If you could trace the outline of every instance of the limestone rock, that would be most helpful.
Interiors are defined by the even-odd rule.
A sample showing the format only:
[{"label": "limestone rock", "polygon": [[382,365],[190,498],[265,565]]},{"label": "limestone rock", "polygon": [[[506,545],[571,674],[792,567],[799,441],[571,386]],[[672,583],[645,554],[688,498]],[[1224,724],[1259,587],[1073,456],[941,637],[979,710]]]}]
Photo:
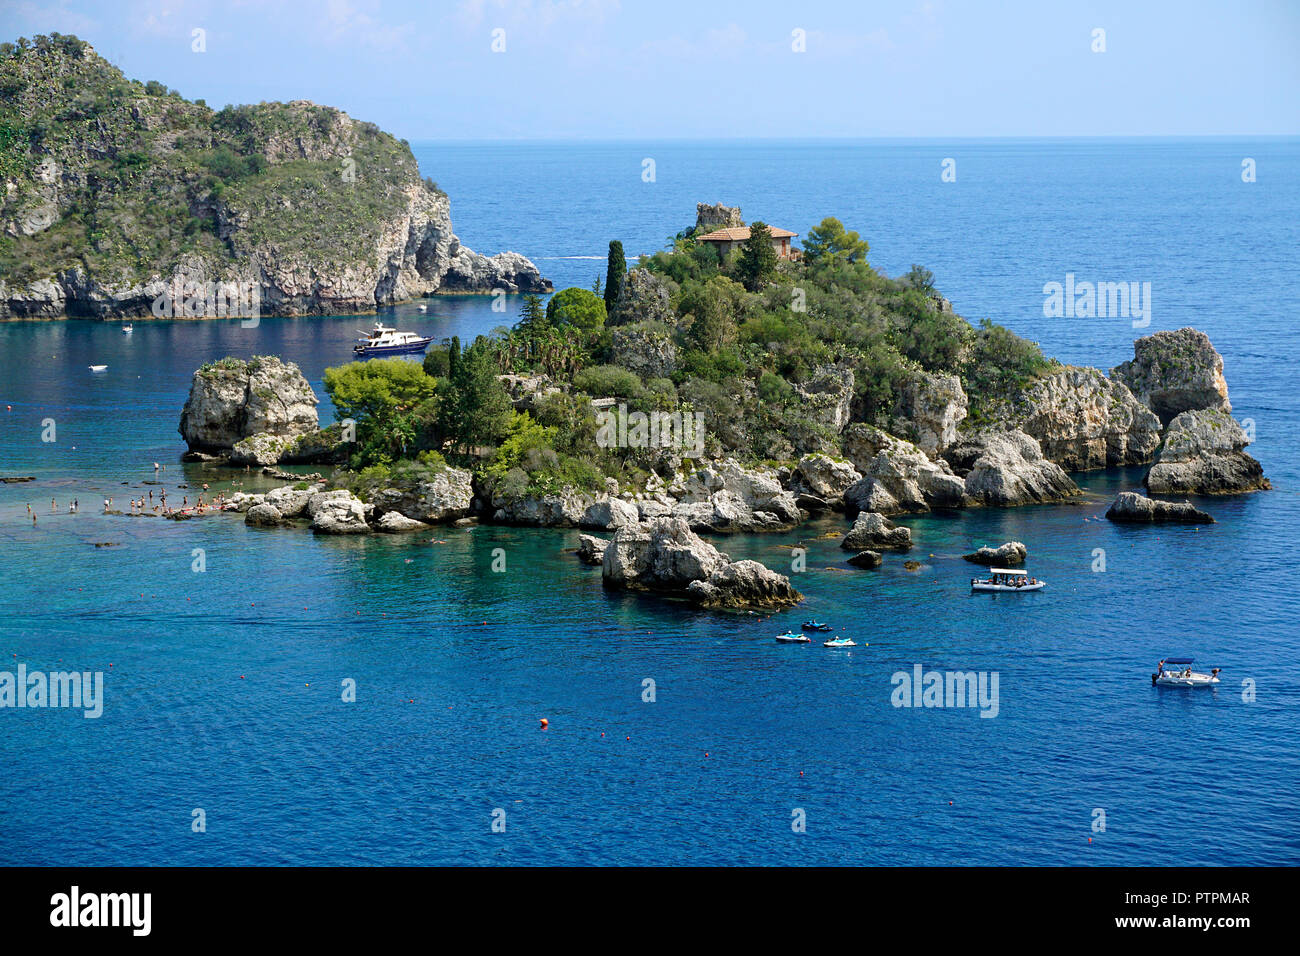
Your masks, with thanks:
[{"label": "limestone rock", "polygon": [[840,432],[849,424],[855,384],[854,372],[849,368],[828,365],[817,367],[806,382],[794,385],[794,390],[801,400],[800,409],[814,421],[835,432]]},{"label": "limestone rock", "polygon": [[598,538],[591,535],[583,534],[579,538],[580,543],[577,552],[578,559],[587,565],[602,565],[604,552],[609,544],[608,540]]},{"label": "limestone rock", "polygon": [[366,522],[366,505],[349,491],[341,489],[313,494],[306,507],[306,513],[311,519],[311,529],[317,533],[332,534],[367,534],[371,530]]},{"label": "limestone rock", "polygon": [[973,553],[963,555],[964,560],[974,563],[994,567],[1008,567],[1023,564],[1027,556],[1027,548],[1022,542],[1008,542],[996,548],[982,546]]},{"label": "limestone rock", "polygon": [[847,563],[856,567],[869,569],[878,568],[883,564],[883,557],[880,552],[871,550],[862,550],[855,555],[847,559]]},{"label": "limestone rock", "polygon": [[1045,458],[1037,441],[1022,431],[982,431],[965,437],[945,452],[945,457],[957,474],[964,475],[966,497],[971,504],[1000,507],[1060,501],[1079,494],[1078,488],[1061,467]]},{"label": "limestone rock", "polygon": [[274,506],[264,503],[258,503],[248,508],[245,514],[245,525],[257,527],[275,527],[284,523],[282,515]]},{"label": "limestone rock", "polygon": [[278,464],[286,448],[292,443],[293,439],[285,436],[277,436],[266,432],[262,432],[243,439],[235,443],[231,450],[229,458],[230,463],[236,465],[251,465],[260,467]]},{"label": "limestone rock", "polygon": [[639,324],[614,327],[611,331],[611,362],[636,374],[644,380],[670,377],[676,369],[677,351],[669,327]]},{"label": "limestone rock", "polygon": [[287,519],[301,517],[306,511],[309,501],[319,490],[309,485],[307,488],[299,489],[292,485],[287,485],[272,490],[265,495],[265,503],[274,507],[280,512],[281,516]]},{"label": "limestone rock", "polygon": [[1227,412],[1219,409],[1201,409],[1184,412],[1175,417],[1166,430],[1163,444],[1144,481],[1148,491],[1157,494],[1232,494],[1270,488],[1272,484],[1264,477],[1261,464],[1243,450],[1250,441],[1246,432]]},{"label": "limestone rock", "polygon": [[1107,512],[1106,517],[1113,522],[1128,523],[1145,523],[1168,522],[1202,524],[1214,523],[1214,519],[1208,514],[1197,509],[1188,502],[1175,503],[1150,499],[1135,492],[1121,492]]},{"label": "limestone rock", "polygon": [[640,515],[638,507],[633,503],[617,498],[606,498],[592,503],[586,508],[578,523],[579,527],[603,530],[615,530],[626,525],[639,523]]},{"label": "limestone rock", "polygon": [[1145,463],[1150,460],[1160,442],[1160,422],[1154,413],[1139,401],[1123,383],[1106,378],[1098,369],[1064,366],[1032,382],[1018,398],[1012,424],[1038,440],[1044,456],[1069,471],[1080,471]]},{"label": "limestone rock", "polygon": [[297,365],[272,357],[256,357],[247,361],[228,358],[195,371],[178,429],[192,450],[229,451],[241,440],[257,435],[292,439],[317,429],[317,398]]},{"label": "limestone rock", "polygon": [[725,459],[705,465],[686,478],[679,477],[668,489],[679,501],[670,511],[674,516],[686,519],[693,530],[731,532],[787,529],[803,518],[794,494],[783,487],[776,473],[770,469],[745,467],[733,459]]},{"label": "limestone rock", "polygon": [[1231,413],[1221,355],[1215,350],[1206,333],[1188,327],[1173,331],[1160,331],[1134,342],[1134,359],[1111,369],[1111,378],[1124,383],[1139,400],[1146,405],[1167,425],[1182,412],[1213,408]]},{"label": "limestone rock", "polygon": [[395,480],[390,484],[368,495],[369,501],[379,513],[394,511],[408,519],[430,524],[446,523],[470,515],[474,495],[471,471],[447,466],[432,476],[411,481]]},{"label": "limestone rock", "polygon": [[856,552],[866,550],[909,550],[912,546],[910,529],[896,525],[881,514],[863,511],[858,515],[852,528],[841,541],[842,548]]},{"label": "limestone rock", "polygon": [[968,400],[958,376],[920,372],[901,387],[894,428],[897,433],[912,440],[919,449],[933,457],[957,440],[957,427],[968,415]]},{"label": "limestone rock", "polygon": [[671,304],[672,291],[675,286],[667,279],[642,268],[634,268],[627,273],[611,313],[607,318],[607,326],[617,326],[646,323],[657,323],[672,327],[676,326],[676,317]]},{"label": "limestone rock", "polygon": [[791,481],[791,488],[797,492],[813,495],[828,507],[842,507],[845,491],[861,479],[861,475],[848,461],[840,461],[823,454],[809,454],[800,459]]},{"label": "limestone rock", "polygon": [[843,498],[849,514],[866,511],[890,514],[927,511],[933,508],[961,508],[965,502],[966,484],[943,459],[933,460],[916,446],[864,423],[854,423],[845,430],[843,441],[844,453],[864,477],[844,491]]},{"label": "limestone rock", "polygon": [[685,520],[678,518],[661,518],[648,523],[619,528],[604,551],[602,575],[604,583],[611,587],[664,592],[681,595],[707,607],[784,607],[797,603],[802,597],[790,584],[789,579],[753,561],[732,562],[728,557],[693,533]]},{"label": "limestone rock", "polygon": [[383,514],[375,524],[375,530],[384,533],[394,534],[415,532],[428,529],[430,526],[424,522],[408,518],[396,511],[388,511]]}]

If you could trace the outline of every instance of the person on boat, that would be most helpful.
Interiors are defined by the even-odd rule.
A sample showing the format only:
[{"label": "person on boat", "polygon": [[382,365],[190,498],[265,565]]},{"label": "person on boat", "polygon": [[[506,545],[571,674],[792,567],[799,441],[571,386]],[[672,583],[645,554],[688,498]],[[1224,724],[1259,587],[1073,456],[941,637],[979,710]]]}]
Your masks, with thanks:
[{"label": "person on boat", "polygon": [[1158,668],[1157,677],[1163,676],[1163,666],[1165,662],[1163,659],[1158,662]]}]

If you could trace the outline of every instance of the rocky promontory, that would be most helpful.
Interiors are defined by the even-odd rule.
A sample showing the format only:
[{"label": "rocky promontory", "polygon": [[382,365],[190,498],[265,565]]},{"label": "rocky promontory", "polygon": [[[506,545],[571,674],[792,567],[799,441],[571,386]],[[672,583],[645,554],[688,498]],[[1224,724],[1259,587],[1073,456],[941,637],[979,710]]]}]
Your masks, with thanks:
[{"label": "rocky promontory", "polygon": [[213,317],[356,313],[436,292],[547,292],[552,288],[531,262],[515,252],[486,257],[463,247],[452,230],[449,196],[422,175],[408,144],[339,110],[302,100],[211,109],[159,84],[130,80],[77,37],[38,37],[35,46],[0,53],[0,104],[42,135],[22,136],[6,147],[0,221],[7,245],[0,252],[0,317]]}]

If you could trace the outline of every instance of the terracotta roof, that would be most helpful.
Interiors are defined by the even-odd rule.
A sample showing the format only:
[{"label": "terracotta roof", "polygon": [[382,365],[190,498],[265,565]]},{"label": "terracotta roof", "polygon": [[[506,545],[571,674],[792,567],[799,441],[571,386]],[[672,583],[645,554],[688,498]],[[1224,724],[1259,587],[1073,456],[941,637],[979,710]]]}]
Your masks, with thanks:
[{"label": "terracotta roof", "polygon": [[[700,237],[701,241],[742,241],[748,239],[750,235],[750,227],[729,227],[713,231]],[[794,237],[799,234],[777,227],[768,226],[769,231],[772,238],[776,239]]]}]

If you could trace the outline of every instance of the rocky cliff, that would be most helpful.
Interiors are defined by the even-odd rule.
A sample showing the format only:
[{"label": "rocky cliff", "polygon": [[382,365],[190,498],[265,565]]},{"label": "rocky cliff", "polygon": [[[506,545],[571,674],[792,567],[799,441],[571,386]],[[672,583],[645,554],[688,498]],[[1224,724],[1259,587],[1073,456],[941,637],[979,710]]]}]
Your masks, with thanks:
[{"label": "rocky cliff", "polygon": [[34,46],[0,45],[0,181],[0,318],[74,315],[105,318],[156,315],[199,317],[355,312],[437,292],[543,292],[551,288],[532,263],[514,252],[485,257],[461,246],[451,227],[448,196],[421,174],[407,143],[338,110],[301,100],[212,110],[158,84],[129,80],[80,39],[38,36]]}]

